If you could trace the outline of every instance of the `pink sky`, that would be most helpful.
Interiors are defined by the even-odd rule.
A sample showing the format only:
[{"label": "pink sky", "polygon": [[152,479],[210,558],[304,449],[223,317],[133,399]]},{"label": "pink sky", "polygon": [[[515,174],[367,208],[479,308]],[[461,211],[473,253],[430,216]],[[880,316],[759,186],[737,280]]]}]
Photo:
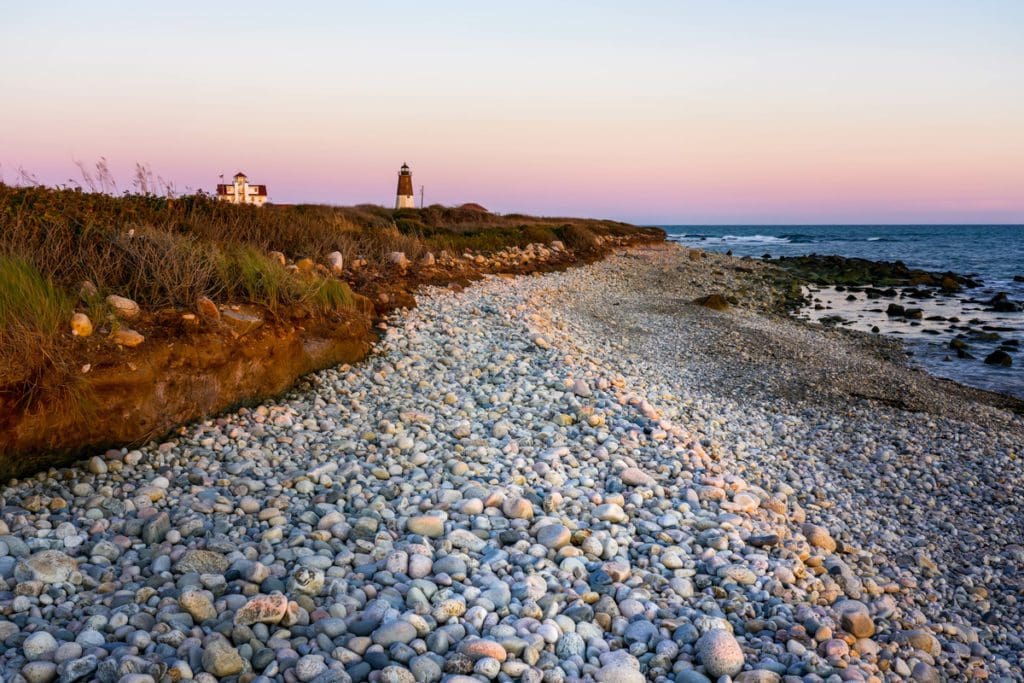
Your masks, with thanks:
[{"label": "pink sky", "polygon": [[73,161],[106,158],[125,187],[137,160],[185,188],[212,190],[220,175],[243,170],[278,202],[392,203],[397,167],[407,160],[429,203],[478,202],[496,211],[602,216],[661,223],[1023,222],[1024,202],[1024,47],[1012,27],[1024,25],[1024,10],[1016,3],[990,1],[964,6],[942,3],[861,3],[855,11],[792,1],[772,12],[752,2],[714,8],[704,3],[651,3],[644,12],[628,12],[613,5],[536,4],[464,13],[459,3],[431,9],[398,3],[413,26],[389,24],[390,12],[323,6],[319,15],[280,15],[273,5],[256,3],[243,19],[185,3],[157,18],[119,2],[88,9],[19,7],[0,29],[0,56],[8,66],[0,75],[0,162],[4,179],[13,181],[20,166],[50,185],[79,177]]}]

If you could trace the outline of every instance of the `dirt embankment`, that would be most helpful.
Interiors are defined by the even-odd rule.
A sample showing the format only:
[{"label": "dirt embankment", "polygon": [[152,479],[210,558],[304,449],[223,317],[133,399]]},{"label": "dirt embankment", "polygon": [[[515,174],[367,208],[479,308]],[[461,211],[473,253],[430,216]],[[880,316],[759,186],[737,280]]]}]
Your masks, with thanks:
[{"label": "dirt embankment", "polygon": [[283,392],[306,373],[335,364],[360,360],[369,352],[373,341],[370,316],[355,314],[338,321],[322,321],[306,327],[287,320],[264,324],[245,334],[234,334],[224,327],[211,327],[182,337],[157,340],[135,348],[106,354],[87,367],[73,384],[41,385],[33,397],[7,392],[0,399],[0,480],[72,461],[88,448],[137,443],[162,435],[179,424],[241,404]]},{"label": "dirt embankment", "polygon": [[132,325],[145,335],[145,342],[133,349],[117,346],[96,335],[80,344],[77,376],[34,377],[31,385],[0,386],[0,480],[66,464],[100,448],[140,444],[161,436],[184,423],[275,396],[289,389],[305,374],[334,365],[361,360],[369,353],[375,340],[374,323],[392,309],[415,306],[414,290],[423,285],[460,286],[487,274],[544,272],[590,262],[617,248],[653,238],[647,237],[605,239],[594,251],[543,250],[544,257],[527,261],[495,255],[459,258],[428,267],[411,267],[406,271],[362,272],[352,283],[357,292],[356,305],[329,319],[299,310],[275,313],[257,306],[220,306],[219,320],[172,309],[149,314]]}]

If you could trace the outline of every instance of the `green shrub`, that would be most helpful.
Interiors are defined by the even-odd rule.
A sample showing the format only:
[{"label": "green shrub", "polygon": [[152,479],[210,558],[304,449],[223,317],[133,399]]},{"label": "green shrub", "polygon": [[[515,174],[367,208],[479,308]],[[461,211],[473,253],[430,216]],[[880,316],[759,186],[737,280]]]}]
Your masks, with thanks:
[{"label": "green shrub", "polygon": [[291,303],[293,299],[292,292],[293,286],[291,282],[296,276],[264,253],[250,246],[240,246],[220,252],[218,275],[224,293],[230,298],[247,302],[262,304],[273,310],[283,303]]}]

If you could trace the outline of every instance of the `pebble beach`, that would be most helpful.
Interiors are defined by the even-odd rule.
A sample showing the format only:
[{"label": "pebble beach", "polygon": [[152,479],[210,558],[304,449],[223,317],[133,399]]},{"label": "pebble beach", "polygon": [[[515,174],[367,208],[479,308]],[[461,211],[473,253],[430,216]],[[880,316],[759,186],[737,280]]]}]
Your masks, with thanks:
[{"label": "pebble beach", "polygon": [[[186,427],[165,442],[96,454],[76,468],[50,471],[0,486],[0,678],[13,682],[300,681],[508,681],[689,682],[1024,680],[1024,419],[1001,397],[936,379],[906,364],[895,342],[780,316],[762,263],[661,245],[624,250],[598,263],[544,275],[487,278],[463,289],[428,288],[417,294],[418,307],[389,317],[376,351],[365,362],[312,374],[286,396]],[[737,299],[727,311],[710,310],[691,301],[723,291]]]}]

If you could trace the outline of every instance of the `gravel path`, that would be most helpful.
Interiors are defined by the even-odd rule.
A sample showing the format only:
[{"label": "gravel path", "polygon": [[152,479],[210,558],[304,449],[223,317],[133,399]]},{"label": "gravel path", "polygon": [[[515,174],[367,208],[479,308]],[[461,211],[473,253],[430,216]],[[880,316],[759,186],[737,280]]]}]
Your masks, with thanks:
[{"label": "gravel path", "polygon": [[[758,313],[771,298],[756,266],[715,257],[692,262],[677,248],[636,250],[584,268],[536,277],[488,279],[462,292],[427,291],[416,310],[393,319],[377,353],[365,363],[317,373],[287,398],[186,428],[166,444],[94,457],[83,469],[54,471],[0,488],[0,669],[13,681],[345,681],[594,680],[604,683],[719,680],[778,681],[1020,678],[1022,612],[1021,421],[981,394],[968,394],[880,358],[878,344]],[[718,314],[686,302],[717,287],[741,293],[745,306]],[[894,409],[894,396],[923,412]]]}]

